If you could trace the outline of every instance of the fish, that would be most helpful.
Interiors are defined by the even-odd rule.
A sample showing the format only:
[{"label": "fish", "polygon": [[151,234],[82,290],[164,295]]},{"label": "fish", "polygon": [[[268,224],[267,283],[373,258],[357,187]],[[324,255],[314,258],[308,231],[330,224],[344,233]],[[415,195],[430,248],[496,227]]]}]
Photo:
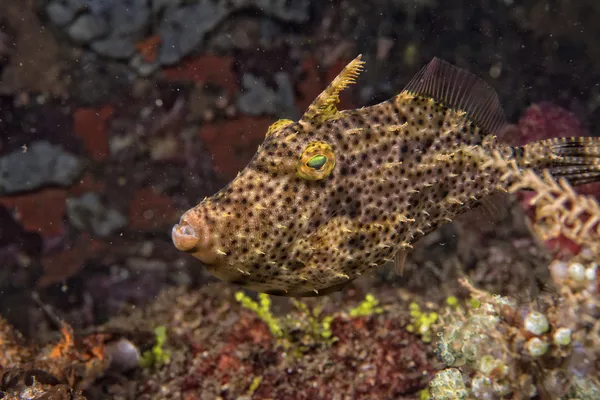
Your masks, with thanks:
[{"label": "fish", "polygon": [[538,141],[517,147],[503,142],[501,135],[507,124],[497,93],[484,79],[436,57],[423,67],[399,94],[376,105],[350,110],[338,110],[340,92],[355,83],[365,64],[360,55],[346,66],[310,105],[298,121],[282,119],[273,123],[247,166],[224,188],[183,213],[171,234],[174,247],[200,260],[210,273],[222,280],[248,289],[273,295],[296,297],[320,296],[341,290],[354,280],[382,265],[392,261],[400,271],[415,241],[473,209],[478,209],[496,194],[506,192],[510,183],[502,180],[503,170],[483,161],[495,154],[523,169],[547,170],[575,185],[600,180],[600,138],[572,137]]}]

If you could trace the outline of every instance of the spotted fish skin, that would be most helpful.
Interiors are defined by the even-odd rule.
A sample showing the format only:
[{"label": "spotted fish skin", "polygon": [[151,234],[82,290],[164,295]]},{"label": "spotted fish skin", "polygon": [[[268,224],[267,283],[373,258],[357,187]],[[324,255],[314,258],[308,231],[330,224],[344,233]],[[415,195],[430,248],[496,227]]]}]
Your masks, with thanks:
[{"label": "spotted fish skin", "polygon": [[355,110],[337,111],[338,93],[354,81],[363,65],[360,56],[351,62],[313,103],[299,121],[280,120],[273,124],[249,164],[231,183],[184,214],[171,233],[175,246],[201,260],[212,274],[224,280],[261,292],[291,296],[323,295],[342,288],[365,272],[391,261],[401,265],[406,254],[416,240],[477,205],[491,194],[506,190],[501,171],[490,167],[482,168],[484,156],[496,152],[524,167],[549,168],[578,184],[598,180],[600,173],[600,144],[596,138],[572,138],[538,142],[522,147],[510,147],[495,138],[505,122],[495,92],[477,77],[437,59],[423,68],[400,94],[380,104]]}]

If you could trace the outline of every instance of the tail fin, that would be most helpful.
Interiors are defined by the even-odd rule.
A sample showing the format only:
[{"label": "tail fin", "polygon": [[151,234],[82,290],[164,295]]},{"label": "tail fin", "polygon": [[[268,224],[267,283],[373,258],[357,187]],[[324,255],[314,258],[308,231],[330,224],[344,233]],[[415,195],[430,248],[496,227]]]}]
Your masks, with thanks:
[{"label": "tail fin", "polygon": [[594,137],[567,137],[563,138],[547,139],[531,143],[519,148],[513,148],[513,152],[517,158],[520,166],[542,170],[547,168],[555,178],[563,177],[572,185],[578,185],[593,182],[600,181],[600,138]]}]

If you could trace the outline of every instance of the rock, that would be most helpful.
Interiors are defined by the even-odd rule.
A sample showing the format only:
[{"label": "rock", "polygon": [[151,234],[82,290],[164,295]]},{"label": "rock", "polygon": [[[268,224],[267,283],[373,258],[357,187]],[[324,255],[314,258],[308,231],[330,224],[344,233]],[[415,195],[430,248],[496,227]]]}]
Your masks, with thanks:
[{"label": "rock", "polygon": [[245,74],[242,79],[242,84],[246,90],[237,98],[237,106],[241,112],[252,115],[261,115],[266,114],[275,115],[280,118],[287,118],[296,119],[298,112],[294,105],[295,97],[292,84],[289,77],[286,73],[280,72],[275,74],[275,80],[278,85],[277,91],[266,86],[265,81],[250,74]]},{"label": "rock", "polygon": [[121,213],[114,209],[108,208],[102,203],[98,194],[93,192],[88,192],[78,198],[71,198],[67,199],[67,216],[72,225],[80,230],[91,231],[96,235],[101,237],[105,237],[109,236],[127,224],[127,220]]},{"label": "rock", "polygon": [[157,13],[164,9],[164,8],[171,7],[176,7],[180,5],[182,1],[180,0],[152,0],[152,5],[151,5],[153,13]]},{"label": "rock", "polygon": [[46,12],[51,21],[59,26],[63,26],[70,22],[74,18],[75,14],[75,10],[59,2],[55,1],[48,4],[46,8]]},{"label": "rock", "polygon": [[69,26],[68,31],[69,36],[74,40],[80,43],[87,43],[105,34],[108,30],[108,24],[102,18],[89,14],[84,14],[79,17]]},{"label": "rock", "polygon": [[84,166],[81,160],[76,156],[66,152],[59,146],[53,145],[46,141],[39,141],[34,143],[25,151],[16,151],[0,158],[0,194],[11,194],[38,189],[49,185],[69,186],[81,175]]},{"label": "rock", "polygon": [[118,59],[127,59],[133,56],[136,49],[134,44],[130,37],[118,37],[110,36],[110,37],[92,42],[91,45],[92,50],[103,56]]},{"label": "rock", "polygon": [[285,0],[234,0],[233,3],[238,5],[238,7],[252,7],[257,8],[266,14],[286,21],[295,22],[304,22],[308,20],[309,14],[310,0],[297,0],[293,1]]},{"label": "rock", "polygon": [[[135,56],[136,43],[145,38],[159,35],[161,45],[158,49],[157,60],[160,65],[173,65],[201,45],[206,35],[231,14],[239,10],[251,8],[260,10],[264,15],[291,22],[301,23],[309,19],[310,0],[300,0],[292,2],[288,0],[198,0],[194,1],[172,0],[122,0],[53,0],[46,9],[49,19],[58,26],[65,27],[69,35],[76,41],[83,44],[91,43],[92,49],[99,54],[116,59],[128,59]],[[153,69],[133,63],[138,72],[146,74]],[[79,16],[69,25],[75,15]]]},{"label": "rock", "polygon": [[201,43],[205,35],[214,28],[228,15],[231,10],[221,3],[214,3],[211,1],[201,1],[200,3],[179,8],[170,7],[166,11],[164,17],[159,26],[158,31],[162,40],[158,55],[158,61],[162,64],[170,65],[175,63]]},{"label": "rock", "polygon": [[150,21],[150,9],[146,6],[147,0],[130,0],[128,4],[118,7],[113,7],[110,20],[111,30],[111,35],[116,38],[120,36],[128,35],[135,40],[139,40],[142,39],[147,26]]},{"label": "rock", "polygon": [[140,54],[136,54],[131,60],[129,64],[132,69],[136,71],[139,75],[143,77],[147,77],[151,75],[159,69],[160,69],[160,63],[156,62],[145,62]]}]

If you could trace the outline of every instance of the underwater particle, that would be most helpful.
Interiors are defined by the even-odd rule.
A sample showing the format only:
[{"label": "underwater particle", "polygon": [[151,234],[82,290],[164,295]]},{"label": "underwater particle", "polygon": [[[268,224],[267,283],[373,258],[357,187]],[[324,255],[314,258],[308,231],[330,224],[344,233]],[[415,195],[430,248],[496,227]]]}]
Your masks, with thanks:
[{"label": "underwater particle", "polygon": [[570,344],[571,342],[571,335],[572,333],[570,329],[562,327],[562,328],[557,329],[553,336],[553,340],[555,344],[562,346],[566,346]]},{"label": "underwater particle", "polygon": [[525,329],[535,335],[540,335],[548,331],[549,327],[549,324],[546,316],[539,312],[533,311],[528,314],[525,318],[524,323]]},{"label": "underwater particle", "polygon": [[568,272],[569,276],[573,281],[580,282],[585,280],[585,266],[580,263],[571,263],[568,268]]},{"label": "underwater particle", "polygon": [[28,151],[24,152],[20,149],[0,158],[0,194],[11,194],[38,189],[49,185],[70,186],[82,173],[84,165],[78,157],[65,151],[59,146],[54,145],[46,141],[38,141],[29,145]]},{"label": "underwater particle", "polygon": [[544,355],[547,351],[549,346],[547,342],[537,337],[535,337],[526,342],[525,346],[529,354],[533,357],[540,357]]},{"label": "underwater particle", "polygon": [[90,230],[95,234],[101,237],[106,237],[110,235],[127,224],[127,220],[121,213],[114,209],[108,208],[102,203],[98,194],[93,192],[88,192],[77,198],[68,198],[66,204],[67,212],[67,216],[72,225],[81,230]]},{"label": "underwater particle", "polygon": [[429,388],[432,399],[439,400],[443,400],[468,399],[468,392],[461,372],[455,368],[448,368],[437,373],[429,384],[430,388]]}]

